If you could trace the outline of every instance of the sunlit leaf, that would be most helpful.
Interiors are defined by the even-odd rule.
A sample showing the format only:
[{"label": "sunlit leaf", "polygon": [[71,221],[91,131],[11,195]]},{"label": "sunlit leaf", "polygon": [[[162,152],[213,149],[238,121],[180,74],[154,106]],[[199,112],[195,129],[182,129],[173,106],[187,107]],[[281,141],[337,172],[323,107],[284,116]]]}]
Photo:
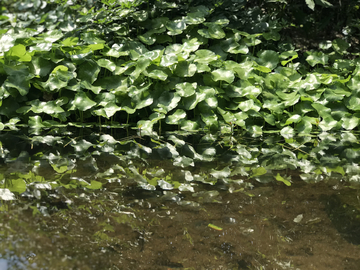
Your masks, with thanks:
[{"label": "sunlit leaf", "polygon": [[355,117],[355,115],[351,116],[347,116],[342,118],[343,124],[342,122],[342,127],[347,130],[351,130],[358,126],[359,124],[360,118],[358,113]]},{"label": "sunlit leaf", "polygon": [[78,141],[75,141],[71,144],[74,148],[76,152],[83,152],[89,150],[87,149],[94,145],[93,144],[83,139],[82,139]]},{"label": "sunlit leaf", "polygon": [[101,189],[102,187],[102,183],[94,180],[93,181],[92,179],[90,184],[86,186],[86,188],[94,190],[97,189]]},{"label": "sunlit leaf", "polygon": [[216,61],[218,58],[215,53],[209,50],[203,49],[201,50],[197,50],[195,53],[196,57],[197,56],[194,60],[194,62],[196,62],[206,64],[210,63],[212,61]]},{"label": "sunlit leaf", "polygon": [[186,119],[186,112],[180,109],[178,109],[172,114],[167,116],[166,121],[167,124],[178,125],[179,125],[180,121]]},{"label": "sunlit leaf", "polygon": [[85,92],[81,91],[80,91],[76,93],[76,94],[73,101],[71,103],[72,107],[68,110],[74,110],[85,111],[95,106],[96,104],[96,102],[95,102],[88,97]]},{"label": "sunlit leaf", "polygon": [[288,139],[292,138],[295,134],[295,132],[293,128],[288,126],[284,127],[280,132],[280,133],[284,138]]},{"label": "sunlit leaf", "polygon": [[115,71],[116,67],[116,65],[113,61],[106,59],[103,58],[96,61],[96,62],[98,65],[99,66],[107,69],[112,72]]},{"label": "sunlit leaf", "polygon": [[266,50],[261,52],[258,54],[258,59],[256,59],[259,64],[259,65],[264,66],[271,70],[275,69],[279,63],[279,56],[277,52],[270,50]]},{"label": "sunlit leaf", "polygon": [[218,70],[214,70],[211,74],[214,81],[221,81],[219,80],[225,81],[230,84],[234,81],[235,77],[233,72],[225,69],[216,69]]},{"label": "sunlit leaf", "polygon": [[182,97],[188,97],[194,94],[195,92],[196,86],[197,88],[197,83],[193,83],[183,82],[185,83],[180,83],[176,84],[175,89],[176,87],[176,92]]},{"label": "sunlit leaf", "polygon": [[19,45],[13,46],[6,54],[5,53],[6,57],[13,58],[18,61],[23,62],[30,62],[32,58],[30,54],[26,51],[26,47],[22,44],[17,44]]},{"label": "sunlit leaf", "polygon": [[259,167],[254,169],[253,168],[251,178],[263,175],[267,173],[267,170],[263,167]]},{"label": "sunlit leaf", "polygon": [[178,63],[176,68],[175,70],[175,74],[181,77],[191,77],[195,74],[196,70],[196,65],[188,62],[186,61],[182,61]]},{"label": "sunlit leaf", "polygon": [[[9,185],[7,185],[7,189],[11,192],[16,192],[20,194],[26,191],[26,184],[24,180],[25,179],[18,178],[20,179],[12,179]],[[6,192],[5,195],[7,194],[9,197],[9,192]]]},{"label": "sunlit leaf", "polygon": [[6,201],[9,200],[16,200],[16,197],[15,196],[9,189],[5,188],[0,188],[0,200]]},{"label": "sunlit leaf", "polygon": [[282,182],[287,186],[291,186],[291,182],[289,181],[291,178],[292,177],[288,177],[290,178],[289,180],[285,178],[283,178],[279,173],[275,176],[274,176],[276,180]]},{"label": "sunlit leaf", "polygon": [[323,53],[324,52],[308,52],[309,55],[307,56],[306,61],[313,67],[318,64],[326,65],[328,61],[328,55]]}]

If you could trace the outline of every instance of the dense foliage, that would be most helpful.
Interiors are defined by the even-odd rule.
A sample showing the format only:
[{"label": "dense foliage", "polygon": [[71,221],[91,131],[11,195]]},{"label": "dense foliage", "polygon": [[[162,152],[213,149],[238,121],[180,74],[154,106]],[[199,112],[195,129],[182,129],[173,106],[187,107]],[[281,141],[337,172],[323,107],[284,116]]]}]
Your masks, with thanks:
[{"label": "dense foliage", "polygon": [[[317,51],[298,51],[288,36],[281,35],[301,25],[293,25],[290,20],[299,4],[294,6],[282,1],[272,1],[266,5],[252,6],[244,1],[209,2],[205,7],[202,1],[185,2],[141,1],[128,2],[104,1],[94,3],[82,1],[47,2],[38,0],[6,5],[2,8],[2,19],[0,68],[2,129],[16,125],[27,125],[35,129],[47,128],[72,123],[104,122],[108,120],[141,128],[144,135],[163,130],[214,131],[240,129],[260,136],[264,131],[277,130],[287,138],[297,133],[308,134],[314,131],[347,130],[357,129],[359,122],[359,74],[357,53],[350,47],[352,35],[321,42]],[[352,22],[342,30],[347,33],[354,32],[358,27],[349,28],[357,22],[353,11],[359,6],[349,6]],[[289,21],[278,9],[282,4]],[[318,24],[322,27],[322,21],[311,22],[313,16],[308,24]],[[295,30],[295,38],[304,38]],[[312,11],[301,1],[297,1],[308,9],[307,13]],[[319,1],[326,6],[327,1]],[[269,7],[268,13],[262,10]]]}]

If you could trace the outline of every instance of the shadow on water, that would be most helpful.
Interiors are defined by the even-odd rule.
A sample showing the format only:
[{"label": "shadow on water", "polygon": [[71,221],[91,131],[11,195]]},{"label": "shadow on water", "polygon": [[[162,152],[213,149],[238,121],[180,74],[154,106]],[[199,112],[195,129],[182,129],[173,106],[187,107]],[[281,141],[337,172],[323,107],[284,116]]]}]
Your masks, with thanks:
[{"label": "shadow on water", "polygon": [[[309,185],[299,181],[288,187],[277,184],[263,185],[247,190],[223,190],[215,186],[200,187],[193,193],[188,192],[178,193],[163,190],[147,191],[136,189],[129,189],[122,193],[113,192],[110,187],[100,191],[92,192],[85,190],[63,191],[63,198],[72,198],[67,208],[60,205],[58,201],[32,202],[21,200],[2,204],[1,222],[2,226],[1,236],[2,240],[1,255],[6,261],[9,269],[356,269],[360,262],[358,214],[345,216],[343,211],[344,205],[338,197],[349,190],[344,186],[338,185],[335,191],[332,186],[322,183]],[[40,214],[41,204],[49,210]]]},{"label": "shadow on water", "polygon": [[[270,154],[262,148],[265,157],[260,157],[254,146],[236,149],[242,155],[242,165],[236,160],[237,156],[228,154],[225,161],[214,160],[198,162],[192,166],[173,166],[180,158],[142,159],[138,144],[131,142],[134,147],[126,146],[127,155],[114,155],[114,145],[100,143],[102,147],[110,151],[86,153],[56,154],[56,143],[48,154],[44,148],[41,152],[46,158],[34,158],[41,151],[31,148],[35,153],[24,147],[11,158],[10,150],[3,155],[4,164],[0,169],[3,190],[10,188],[12,192],[2,194],[4,199],[0,205],[0,269],[171,269],[357,269],[360,264],[360,211],[359,194],[356,183],[342,180],[348,177],[342,169],[329,166],[324,177],[313,164],[284,158],[276,149]],[[289,164],[305,164],[301,170],[291,170],[282,168],[285,162]],[[245,151],[257,153],[257,161],[262,160],[260,165],[256,164]],[[90,143],[81,140],[74,148],[89,148]],[[275,170],[271,158],[280,162],[280,169]],[[175,152],[175,148],[168,146],[164,151],[169,155]],[[347,167],[346,172],[359,166],[354,162]],[[323,167],[330,162],[332,158],[324,158]],[[286,157],[292,157],[291,153],[283,151]],[[323,147],[321,151],[326,152],[329,148]],[[356,172],[348,176],[354,179]],[[310,169],[316,172],[311,176]]]}]

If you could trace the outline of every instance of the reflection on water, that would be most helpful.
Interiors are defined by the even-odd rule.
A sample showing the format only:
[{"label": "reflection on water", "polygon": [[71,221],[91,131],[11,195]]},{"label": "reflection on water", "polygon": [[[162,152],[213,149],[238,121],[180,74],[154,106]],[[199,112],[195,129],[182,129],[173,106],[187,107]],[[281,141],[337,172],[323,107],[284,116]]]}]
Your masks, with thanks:
[{"label": "reflection on water", "polygon": [[286,140],[276,137],[264,137],[246,141],[243,137],[226,136],[219,142],[214,134],[197,135],[174,133],[168,137],[169,141],[159,137],[118,139],[107,134],[95,134],[67,137],[47,136],[13,136],[8,133],[0,136],[0,196],[3,200],[0,205],[0,269],[167,269],[297,269],[306,270],[357,269],[360,264],[360,201],[359,196],[360,170],[359,139],[351,133],[296,137]]},{"label": "reflection on water", "polygon": [[[359,215],[356,211],[360,208],[357,191],[352,190],[341,184],[332,185],[323,183],[307,184],[299,180],[295,180],[290,188],[279,182],[266,185],[256,183],[219,185],[200,185],[192,192],[171,191],[162,189],[149,191],[130,186],[119,192],[117,182],[106,185],[104,189],[95,192],[85,189],[63,189],[57,199],[25,200],[3,202],[1,216],[1,249],[3,269],[8,265],[8,269],[356,269],[360,264],[359,229]],[[41,206],[48,210],[40,214]],[[339,209],[352,209],[346,213]],[[294,171],[293,179],[297,179]]]}]

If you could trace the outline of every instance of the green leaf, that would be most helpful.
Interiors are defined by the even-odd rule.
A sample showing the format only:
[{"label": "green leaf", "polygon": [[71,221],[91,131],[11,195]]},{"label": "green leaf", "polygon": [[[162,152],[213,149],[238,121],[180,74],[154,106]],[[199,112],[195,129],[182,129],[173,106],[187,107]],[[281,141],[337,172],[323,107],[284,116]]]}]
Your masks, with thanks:
[{"label": "green leaf", "polygon": [[180,124],[180,128],[181,130],[190,131],[198,131],[199,129],[199,123],[196,121],[187,120],[183,120],[178,124]]},{"label": "green leaf", "polygon": [[305,0],[306,3],[308,7],[312,10],[314,10],[315,6],[315,4],[314,0]]},{"label": "green leaf", "polygon": [[83,80],[85,80],[91,84],[96,80],[98,75],[100,71],[100,67],[98,65],[94,60],[90,59],[91,60],[87,60],[82,64],[78,67],[78,79]]},{"label": "green leaf", "polygon": [[63,44],[64,46],[73,47],[71,46],[76,46],[78,44],[79,40],[79,38],[77,37],[70,37],[66,39],[61,42],[61,44]]},{"label": "green leaf", "polygon": [[116,64],[113,61],[106,59],[103,58],[96,61],[96,62],[98,66],[105,68],[112,72],[114,72],[116,68]]},{"label": "green leaf", "polygon": [[288,126],[284,127],[280,132],[280,133],[285,139],[289,139],[293,137],[295,134],[295,132],[293,128]]},{"label": "green leaf", "polygon": [[174,158],[173,164],[174,166],[178,166],[184,168],[190,166],[194,166],[194,162],[193,159],[187,157],[181,156],[177,156],[179,157]]},{"label": "green leaf", "polygon": [[180,109],[177,109],[172,115],[168,115],[166,119],[166,123],[168,124],[175,125],[179,125],[180,121],[186,119],[187,114],[186,113],[186,112]]},{"label": "green leaf", "polygon": [[250,133],[252,137],[258,137],[262,135],[263,134],[262,127],[261,127],[257,125],[251,125],[251,126],[247,128],[247,131]]},{"label": "green leaf", "polygon": [[92,145],[93,147],[93,144],[83,139],[82,139],[78,141],[73,141],[73,143],[71,144],[74,148],[76,152],[82,152],[87,151]]},{"label": "green leaf", "polygon": [[148,32],[143,35],[139,35],[138,37],[140,41],[147,45],[153,45],[157,40],[157,39],[150,31]]},{"label": "green leaf", "polygon": [[307,56],[306,61],[313,67],[318,64],[326,65],[327,64],[329,59],[328,55],[323,53],[324,52],[308,52],[309,55]]},{"label": "green leaf", "polygon": [[254,100],[250,99],[245,101],[240,102],[238,106],[240,110],[246,112],[250,110],[259,111],[260,109],[260,107],[256,104],[255,104]]},{"label": "green leaf", "polygon": [[29,127],[31,127],[33,129],[40,129],[45,127],[42,122],[42,120],[40,116],[38,115],[34,116],[30,116],[28,122]]},{"label": "green leaf", "polygon": [[5,53],[6,57],[12,58],[18,61],[23,62],[30,62],[32,58],[30,54],[26,51],[26,47],[24,45],[20,44],[19,44],[15,46],[13,46],[6,54]]},{"label": "green leaf", "polygon": [[30,84],[29,82],[32,76],[29,73],[29,72],[28,68],[26,68],[20,67],[15,69],[9,68],[6,67],[5,70],[10,74],[6,79],[3,85],[6,90],[11,93],[11,89],[13,88],[15,89],[23,96],[27,95],[30,89]]},{"label": "green leaf", "polygon": [[194,60],[194,62],[196,62],[204,64],[208,64],[213,61],[216,61],[218,58],[215,53],[209,50],[203,49],[195,51],[195,55],[197,56]]},{"label": "green leaf", "polygon": [[259,65],[264,66],[271,70],[275,69],[277,66],[279,62],[279,56],[277,52],[270,50],[266,50],[261,52],[258,54],[258,59],[256,59]]},{"label": "green leaf", "polygon": [[73,72],[69,71],[67,66],[62,65],[58,65],[60,66],[55,67],[51,73],[47,81],[43,83],[41,83],[41,86],[50,91],[55,91],[57,92],[68,85],[68,82],[74,77]]},{"label": "green leaf", "polygon": [[161,95],[157,100],[156,106],[160,112],[166,113],[177,107],[179,102],[180,102],[181,98],[177,93],[170,92],[164,91]]},{"label": "green leaf", "polygon": [[223,229],[222,228],[210,223],[209,222],[208,227],[209,227],[218,231],[222,231]]},{"label": "green leaf", "polygon": [[94,180],[93,181],[92,179],[90,184],[86,186],[86,188],[94,190],[97,189],[101,189],[102,187],[102,183]]},{"label": "green leaf", "polygon": [[208,32],[211,38],[218,39],[222,39],[226,36],[225,33],[220,25],[213,23],[209,23],[207,24],[208,28]]},{"label": "green leaf", "polygon": [[350,47],[350,44],[345,41],[346,40],[340,39],[335,39],[332,43],[332,45],[335,50],[336,51],[341,54],[345,54],[347,49]]},{"label": "green leaf", "polygon": [[47,43],[53,43],[58,40],[62,38],[63,36],[63,35],[62,31],[58,29],[59,30],[51,30],[47,32],[40,35],[41,38]]},{"label": "green leaf", "polygon": [[351,115],[343,117],[342,120],[342,127],[347,130],[351,130],[358,126],[359,124],[359,116],[360,116],[357,112],[356,117],[355,115],[351,116]]},{"label": "green leaf", "polygon": [[250,51],[249,50],[246,44],[240,44],[236,42],[234,38],[229,38],[221,42],[221,48],[226,52],[234,54],[246,54]]},{"label": "green leaf", "polygon": [[162,56],[162,58],[160,64],[161,66],[166,67],[170,66],[174,64],[178,63],[178,57],[176,55],[170,54],[168,55],[166,55]]},{"label": "green leaf", "polygon": [[8,190],[12,192],[16,192],[20,194],[26,191],[26,184],[24,180],[25,179],[18,178],[20,179],[12,179],[9,185],[7,185]]},{"label": "green leaf", "polygon": [[263,167],[260,167],[252,169],[252,174],[250,178],[251,178],[263,175],[267,173],[267,170]]},{"label": "green leaf", "polygon": [[152,65],[149,67],[143,72],[145,76],[155,79],[157,79],[162,81],[166,81],[170,73],[168,69],[160,67],[153,65]]},{"label": "green leaf", "polygon": [[214,70],[211,74],[214,81],[218,81],[220,80],[225,81],[230,84],[234,81],[235,77],[233,72],[229,70],[223,69],[216,69],[218,70]]},{"label": "green leaf", "polygon": [[283,59],[283,61],[281,61],[281,65],[285,66],[287,64],[293,60],[297,58],[298,58],[298,56],[297,52],[292,50],[293,51],[287,51],[280,54],[279,57],[281,59]]},{"label": "green leaf", "polygon": [[345,104],[348,109],[355,111],[360,111],[360,98],[356,96],[351,96],[350,98],[346,99]]},{"label": "green leaf", "polygon": [[95,102],[88,97],[85,92],[81,91],[80,91],[76,93],[76,94],[73,101],[71,103],[72,107],[68,110],[75,110],[84,111],[88,110],[96,105],[96,102]]},{"label": "green leaf", "polygon": [[175,89],[176,87],[176,92],[182,97],[187,97],[191,96],[196,93],[195,92],[197,85],[197,83],[193,83],[183,82],[185,83],[180,83],[176,84]]},{"label": "green leaf", "polygon": [[196,65],[188,62],[186,61],[180,61],[177,65],[176,69],[175,70],[175,74],[179,76],[180,77],[191,77],[195,74],[196,70]]},{"label": "green leaf", "polygon": [[47,76],[53,68],[53,66],[52,62],[45,59],[41,57],[33,57],[31,62],[32,66],[32,71],[34,74],[35,75],[43,77]]},{"label": "green leaf", "polygon": [[191,13],[187,13],[187,16],[183,19],[186,24],[195,25],[203,23],[206,19],[205,18],[201,12],[195,12]]},{"label": "green leaf", "polygon": [[275,177],[276,180],[282,182],[287,186],[291,186],[291,182],[290,181],[286,179],[279,175],[281,174],[277,173],[277,175]]},{"label": "green leaf", "polygon": [[167,32],[169,36],[170,35],[178,35],[182,33],[186,28],[187,27],[185,21],[182,19],[178,19],[173,21],[169,21],[166,23],[166,27],[169,31]]},{"label": "green leaf", "polygon": [[289,118],[287,119],[285,125],[289,125],[293,123],[299,123],[297,122],[301,121],[301,116],[297,114],[293,115]]}]

